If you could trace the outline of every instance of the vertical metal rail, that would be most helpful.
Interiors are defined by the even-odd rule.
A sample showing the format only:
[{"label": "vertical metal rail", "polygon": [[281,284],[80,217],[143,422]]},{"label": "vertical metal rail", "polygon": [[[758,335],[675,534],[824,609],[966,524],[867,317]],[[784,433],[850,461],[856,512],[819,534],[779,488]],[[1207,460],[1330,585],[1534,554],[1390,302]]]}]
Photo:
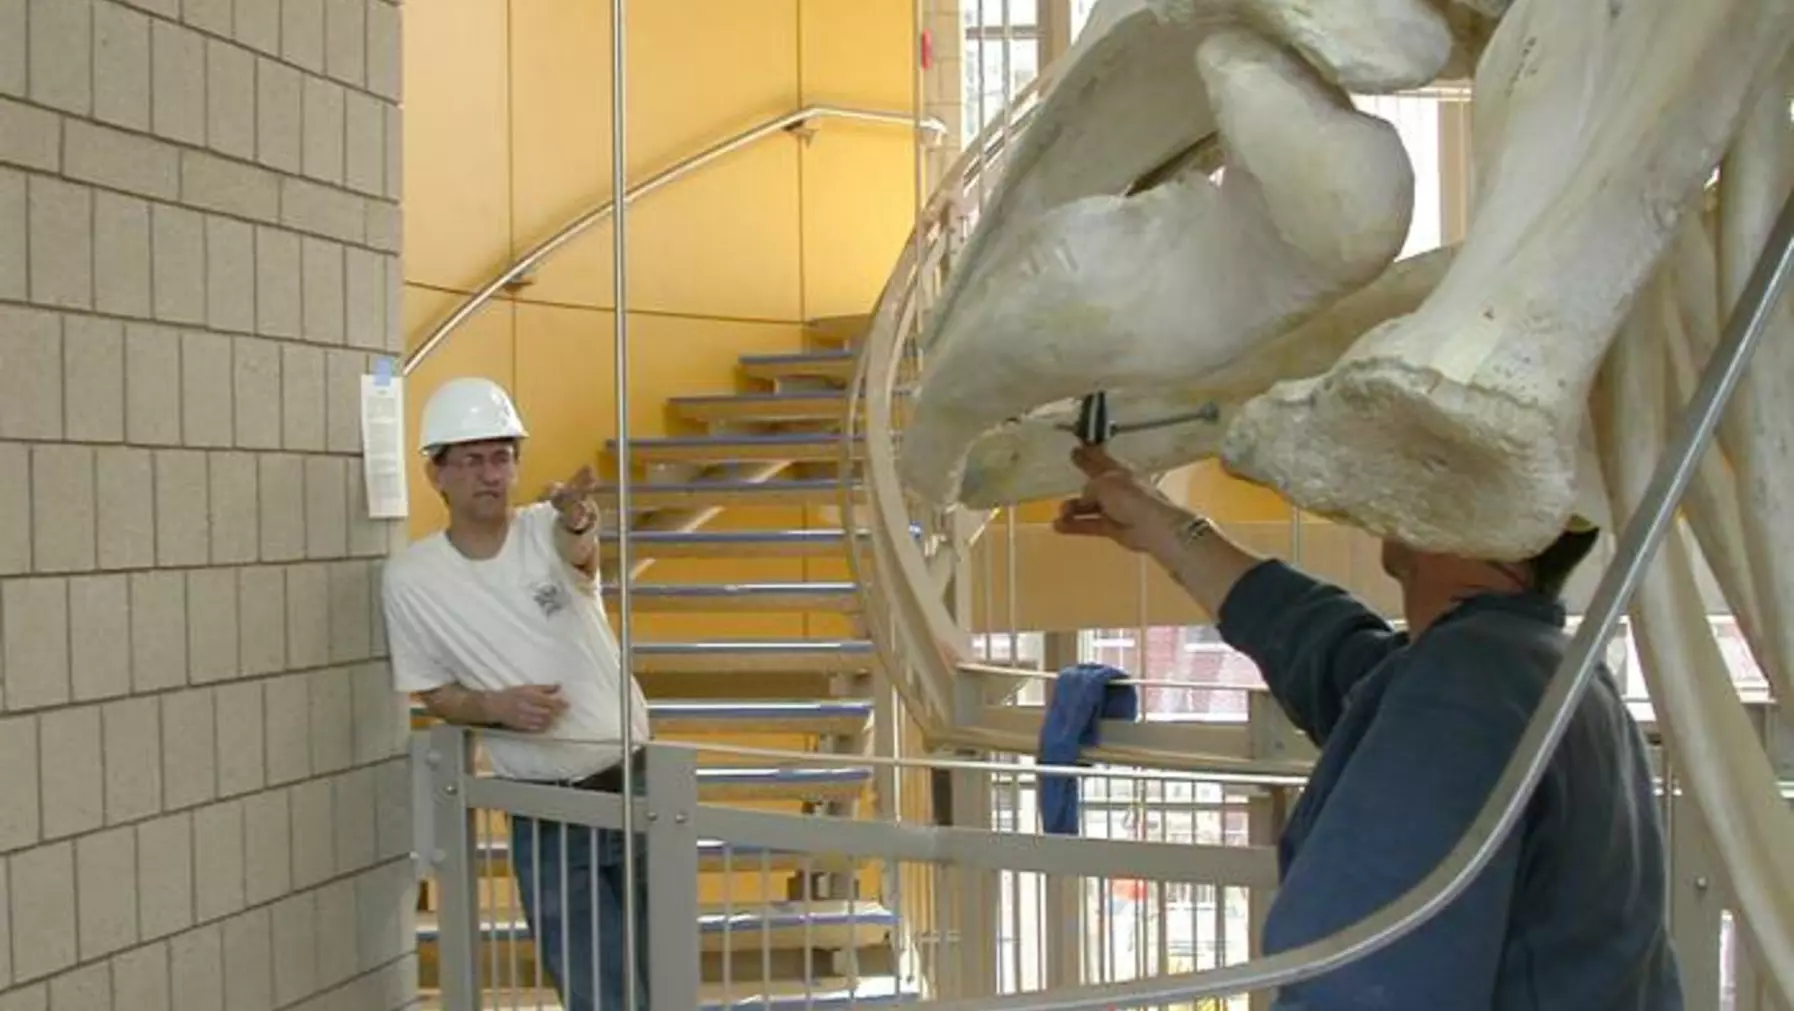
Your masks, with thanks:
[{"label": "vertical metal rail", "polygon": [[617,458],[618,686],[618,709],[622,742],[621,767],[624,798],[621,825],[624,867],[623,926],[624,1002],[626,1011],[637,1008],[637,875],[634,815],[635,811],[633,653],[631,584],[631,473],[627,243],[628,202],[627,198],[627,0],[611,0],[612,116],[613,289]]},{"label": "vertical metal rail", "polygon": [[428,856],[436,871],[441,903],[439,951],[439,979],[445,1011],[474,1011],[479,1005],[479,961],[477,945],[479,907],[475,865],[473,860],[476,838],[475,811],[467,805],[461,782],[471,767],[469,737],[459,728],[444,724],[431,729],[426,761],[429,765],[436,850]]},{"label": "vertical metal rail", "polygon": [[[922,57],[926,27],[924,0],[913,0],[911,7],[913,35],[911,98],[915,127],[912,131],[913,223],[911,298],[920,300],[926,271],[928,238],[925,227],[931,184],[926,147],[921,128],[925,116],[926,84]],[[875,711],[875,743],[889,748],[874,746],[881,757],[900,757],[908,720],[912,718],[896,687],[910,680],[910,672],[902,669],[885,670],[885,683],[877,692],[879,703]],[[902,860],[886,859],[880,877],[885,899],[898,922],[893,932],[893,973],[900,989],[914,936],[909,926],[913,912],[904,908],[905,882]],[[844,468],[843,481],[859,476],[868,493],[864,509],[842,510],[844,528],[851,517],[864,516],[868,550],[874,550],[875,525],[881,522],[877,496],[872,493],[869,432],[865,438],[868,445],[854,468]],[[896,823],[904,819],[904,773],[894,766],[880,785],[880,801]],[[843,429],[843,454],[852,454],[853,439],[860,416],[861,405],[857,398],[849,395]],[[850,572],[862,578],[880,578],[858,570],[853,554],[859,550],[859,522],[846,529]],[[868,614],[858,620],[869,638],[873,638],[875,618]],[[862,339],[860,353],[862,363],[871,353],[871,341]],[[864,392],[867,414],[870,418],[871,386],[869,377]],[[896,629],[896,616],[886,614],[887,629]],[[905,338],[900,331],[892,336],[904,347]],[[941,174],[943,179],[954,159],[948,158]],[[919,339],[906,342],[919,353]],[[927,325],[918,312],[915,327]],[[950,150],[957,149],[962,141],[956,137]],[[905,662],[900,656],[892,658],[898,665]]]},{"label": "vertical metal rail", "polygon": [[1012,506],[1005,510],[1007,607],[1008,664],[1015,667],[1022,666],[1019,648],[1019,605],[1017,513],[1017,507]]},{"label": "vertical metal rail", "polygon": [[[653,750],[644,770],[648,810],[646,868],[650,901],[647,912],[649,998],[654,1009],[687,1009],[699,1007],[699,914],[696,752],[664,746]],[[625,821],[636,802],[634,796],[625,796]],[[635,980],[633,963],[627,966],[629,980]],[[630,919],[625,935],[631,935],[636,922]],[[637,868],[631,864],[627,880],[632,880]],[[733,953],[725,949],[724,964],[729,963]]]}]

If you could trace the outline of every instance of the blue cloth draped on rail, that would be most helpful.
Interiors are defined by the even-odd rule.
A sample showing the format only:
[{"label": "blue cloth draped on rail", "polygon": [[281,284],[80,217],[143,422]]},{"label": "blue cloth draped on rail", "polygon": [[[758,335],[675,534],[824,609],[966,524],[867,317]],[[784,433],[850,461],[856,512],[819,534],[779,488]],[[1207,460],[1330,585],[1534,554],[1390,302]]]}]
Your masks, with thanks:
[{"label": "blue cloth draped on rail", "polygon": [[[1138,720],[1139,698],[1136,686],[1111,683],[1128,677],[1125,672],[1103,664],[1083,663],[1064,668],[1058,676],[1042,722],[1036,757],[1041,764],[1065,766],[1079,765],[1082,748],[1099,745],[1101,719]],[[1039,804],[1044,832],[1051,834],[1079,834],[1079,777],[1061,774],[1039,775]]]}]

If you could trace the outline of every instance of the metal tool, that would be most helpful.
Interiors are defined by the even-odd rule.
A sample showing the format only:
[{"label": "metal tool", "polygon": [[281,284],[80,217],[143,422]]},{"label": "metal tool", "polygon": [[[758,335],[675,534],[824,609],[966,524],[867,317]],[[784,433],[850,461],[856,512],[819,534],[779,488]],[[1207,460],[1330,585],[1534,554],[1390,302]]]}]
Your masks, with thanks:
[{"label": "metal tool", "polygon": [[1102,446],[1116,433],[1110,418],[1107,405],[1106,392],[1098,391],[1083,398],[1073,434],[1086,446]]},{"label": "metal tool", "polygon": [[1055,426],[1074,435],[1085,445],[1101,446],[1117,435],[1152,430],[1192,422],[1217,423],[1220,419],[1220,407],[1212,401],[1192,411],[1151,420],[1124,424],[1116,423],[1111,419],[1104,390],[1083,397],[1076,423],[1072,425]]}]

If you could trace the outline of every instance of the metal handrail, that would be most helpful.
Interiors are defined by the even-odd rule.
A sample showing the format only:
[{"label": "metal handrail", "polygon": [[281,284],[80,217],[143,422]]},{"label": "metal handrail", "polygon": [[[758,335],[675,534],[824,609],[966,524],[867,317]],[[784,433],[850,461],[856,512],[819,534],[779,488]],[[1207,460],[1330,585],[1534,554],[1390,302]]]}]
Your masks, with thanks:
[{"label": "metal handrail", "polygon": [[[810,105],[775,118],[727,138],[653,176],[624,195],[625,206],[763,139],[815,119],[839,119],[847,121],[916,127],[930,134],[944,135],[947,127],[937,118],[918,119],[906,114],[828,105]],[[613,214],[615,204],[614,197],[583,213],[536,246],[456,308],[404,360],[400,373],[408,377],[448,336],[503,289],[522,277],[576,237]]]}]

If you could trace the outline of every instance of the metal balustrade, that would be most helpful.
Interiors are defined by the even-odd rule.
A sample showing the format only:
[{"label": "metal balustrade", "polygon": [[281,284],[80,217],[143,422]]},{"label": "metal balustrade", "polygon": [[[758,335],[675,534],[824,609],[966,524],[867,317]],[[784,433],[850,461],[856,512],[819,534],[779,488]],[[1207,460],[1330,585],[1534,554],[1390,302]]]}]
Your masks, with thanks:
[{"label": "metal balustrade", "polygon": [[[648,744],[639,760],[643,785],[634,803],[649,915],[639,944],[648,954],[646,982],[652,1009],[979,1006],[979,998],[1051,996],[1068,988],[1240,965],[1256,953],[1256,937],[1277,884],[1275,841],[1298,786],[1278,777],[1215,777],[1153,769],[1042,768],[1024,761],[872,760],[952,780],[959,814],[980,811],[982,823],[950,826],[884,822],[699,802],[699,769],[714,759],[738,761],[732,747]],[[524,909],[542,907],[541,885],[515,872],[511,818],[527,816],[611,829],[622,825],[621,797],[498,779],[478,771],[478,731],[441,725],[420,734],[421,789],[433,836],[423,841],[435,878],[419,930],[429,1009],[558,1011],[562,1006]],[[1692,1008],[1778,1011],[1699,821],[1671,770],[1661,784],[1676,866],[1672,924]],[[1036,797],[1042,774],[1073,775],[1081,782],[1081,836],[1041,835]],[[1247,1011],[1266,995],[1235,994],[1138,1006],[1184,1011]],[[825,754],[751,752],[755,761],[794,771],[828,760]],[[622,944],[620,935],[595,929],[592,950]],[[530,844],[540,853],[540,824]]]}]

